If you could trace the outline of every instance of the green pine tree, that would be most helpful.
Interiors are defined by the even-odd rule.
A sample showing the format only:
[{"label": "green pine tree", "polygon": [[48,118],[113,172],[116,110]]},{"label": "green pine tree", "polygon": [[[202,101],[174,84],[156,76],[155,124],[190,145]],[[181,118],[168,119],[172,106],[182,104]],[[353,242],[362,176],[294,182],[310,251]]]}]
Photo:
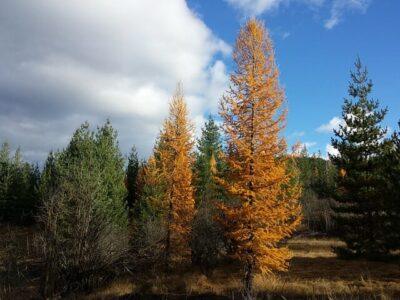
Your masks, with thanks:
[{"label": "green pine tree", "polygon": [[222,148],[220,131],[213,118],[210,116],[204,127],[200,138],[197,142],[197,150],[194,168],[194,181],[196,200],[196,205],[200,206],[204,203],[210,200],[215,200],[219,195],[218,187],[215,180],[215,176],[223,171]]},{"label": "green pine tree", "polygon": [[105,188],[105,196],[101,201],[102,208],[105,214],[111,217],[114,221],[122,226],[127,226],[127,212],[125,202],[127,191],[125,185],[125,180],[124,159],[119,148],[116,131],[112,126],[108,119],[103,126],[97,129],[95,136],[95,144],[97,149],[96,153],[102,175],[102,181]]},{"label": "green pine tree", "polygon": [[4,143],[0,149],[0,220],[15,223],[25,224],[33,222],[39,204],[38,187],[40,177],[40,173],[37,167],[28,163],[23,161],[21,152],[19,147],[11,157],[11,152],[8,143]]},{"label": "green pine tree", "polygon": [[78,288],[90,288],[93,283],[104,279],[113,274],[113,267],[126,252],[128,243],[126,230],[128,222],[125,206],[126,191],[124,181],[125,177],[124,162],[117,143],[117,134],[108,120],[103,126],[98,128],[95,132],[91,131],[88,123],[84,123],[74,133],[69,144],[63,151],[56,153],[50,153],[45,165],[43,172],[40,190],[43,201],[39,216],[41,228],[40,237],[44,246],[42,255],[44,264],[44,269],[42,281],[44,296],[52,296],[56,293]]},{"label": "green pine tree", "polygon": [[385,195],[385,201],[387,217],[385,224],[387,225],[386,234],[387,247],[391,250],[400,249],[400,230],[399,232],[400,225],[400,121],[399,124],[399,131],[395,131],[389,139],[387,139],[385,146],[385,152],[382,161],[382,176],[383,180],[382,189],[382,194]]},{"label": "green pine tree", "polygon": [[127,213],[125,203],[126,194],[125,179],[124,160],[119,148],[117,140],[117,134],[108,120],[102,127],[97,128],[96,132],[91,131],[87,122],[81,125],[74,133],[68,146],[62,151],[58,153],[50,153],[44,168],[40,190],[42,197],[46,198],[50,194],[52,194],[70,168],[72,168],[76,163],[87,162],[82,167],[87,166],[88,170],[93,176],[101,178],[101,182],[98,195],[94,200],[98,209],[102,212],[103,216],[110,220],[115,224],[125,227],[127,224]]},{"label": "green pine tree", "polygon": [[192,253],[192,262],[199,265],[206,270],[216,264],[220,252],[224,244],[223,234],[216,219],[215,201],[221,200],[223,196],[221,188],[217,183],[215,177],[221,175],[223,168],[221,136],[218,127],[211,115],[203,128],[201,137],[197,142],[197,149],[196,158],[194,166],[194,173],[195,199],[197,208],[197,212],[193,224],[191,245]]},{"label": "green pine tree", "polygon": [[335,218],[339,237],[346,242],[347,248],[337,248],[339,254],[371,257],[376,257],[386,254],[388,250],[384,241],[385,230],[383,225],[384,205],[380,189],[381,182],[379,164],[383,149],[383,139],[387,131],[380,126],[388,110],[379,108],[379,102],[371,99],[369,95],[372,89],[372,84],[368,77],[367,70],[362,65],[358,58],[355,64],[355,71],[351,72],[351,81],[349,85],[349,91],[350,99],[345,99],[342,112],[344,122],[338,130],[334,130],[335,136],[332,140],[332,144],[339,154],[329,156],[339,173],[336,200],[339,204],[334,206]]},{"label": "green pine tree", "polygon": [[0,221],[6,219],[7,208],[8,204],[8,197],[10,188],[11,178],[11,166],[10,151],[10,147],[8,143],[4,142],[0,149]]},{"label": "green pine tree", "polygon": [[128,191],[126,199],[126,203],[130,216],[132,216],[133,210],[135,203],[137,203],[140,196],[138,181],[139,169],[140,165],[137,152],[135,147],[132,147],[131,151],[128,158],[128,164],[126,170],[126,186]]}]

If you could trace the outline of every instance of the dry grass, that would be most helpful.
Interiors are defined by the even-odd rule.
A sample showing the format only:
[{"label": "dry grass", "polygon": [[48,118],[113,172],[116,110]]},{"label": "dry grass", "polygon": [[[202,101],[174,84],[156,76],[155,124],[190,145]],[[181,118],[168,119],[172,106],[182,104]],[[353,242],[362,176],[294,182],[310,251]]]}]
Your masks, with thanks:
[{"label": "dry grass", "polygon": [[[288,272],[266,277],[258,275],[255,279],[255,289],[261,299],[267,299],[267,295],[281,299],[308,299],[400,299],[400,261],[376,262],[361,260],[340,260],[331,250],[332,246],[340,246],[340,242],[334,239],[302,237],[296,237],[287,243],[294,253]],[[227,263],[204,276],[198,268],[193,268],[177,271],[167,276],[159,272],[152,271],[145,274],[139,273],[135,276],[121,279],[109,285],[88,294],[76,296],[78,298],[95,299],[143,299],[143,295],[162,295],[169,299],[182,299],[203,295],[201,299],[226,299],[239,298],[241,285],[240,274],[240,268],[233,264]],[[38,299],[39,274],[31,257],[32,230],[22,229],[11,230],[0,226],[0,288],[0,299]],[[6,267],[14,268],[11,272]],[[16,247],[21,251],[15,251]],[[141,295],[137,298],[133,295]]]},{"label": "dry grass", "polygon": [[37,260],[35,259],[34,242],[34,230],[31,228],[12,226],[0,226],[0,299],[30,299],[38,297],[39,274]]},{"label": "dry grass", "polygon": [[[280,299],[282,295],[287,299],[400,299],[400,273],[399,262],[374,262],[362,260],[339,260],[332,251],[332,247],[342,245],[340,241],[334,239],[320,238],[297,237],[289,241],[289,246],[293,252],[294,256],[291,262],[288,272],[269,277],[258,275],[255,279],[255,289],[261,299],[267,299],[267,295],[274,296]],[[114,295],[123,295],[122,290],[128,294],[149,294],[177,296],[204,295],[226,296],[226,299],[231,299],[235,293],[237,299],[241,289],[240,271],[236,266],[226,265],[216,269],[206,276],[196,269],[187,270],[183,273],[166,276],[149,276],[136,279],[134,286],[131,281],[125,281],[125,285],[117,285],[119,289]],[[107,289],[96,295],[97,299],[110,297],[110,293],[104,293]],[[129,292],[129,286],[134,287]],[[110,289],[115,289],[114,285]]]}]

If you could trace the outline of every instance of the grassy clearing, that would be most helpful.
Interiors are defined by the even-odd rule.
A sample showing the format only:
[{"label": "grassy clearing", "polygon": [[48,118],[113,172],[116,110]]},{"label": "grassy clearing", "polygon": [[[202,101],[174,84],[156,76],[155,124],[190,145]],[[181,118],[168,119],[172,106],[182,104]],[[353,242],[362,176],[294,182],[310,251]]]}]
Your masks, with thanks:
[{"label": "grassy clearing", "polygon": [[[255,279],[255,287],[260,299],[283,299],[281,295],[288,299],[400,299],[400,261],[376,262],[361,260],[346,260],[338,259],[332,251],[332,246],[338,246],[342,243],[334,239],[309,237],[297,237],[290,240],[288,244],[294,255],[288,272],[266,277],[258,275]],[[240,268],[230,263],[226,263],[205,275],[197,267],[181,270],[167,276],[155,270],[121,279],[91,293],[75,296],[80,299],[156,299],[162,296],[168,299],[223,299],[240,299],[241,282],[240,277]],[[37,262],[33,258],[33,231],[25,228],[11,228],[1,227],[0,232],[0,299],[37,299],[39,295],[39,281],[40,271],[37,266]]]},{"label": "grassy clearing", "polygon": [[[298,299],[302,298],[321,299],[400,299],[400,271],[399,262],[371,262],[363,260],[339,260],[332,251],[332,247],[341,245],[341,242],[334,239],[298,237],[289,241],[289,246],[292,250],[294,255],[288,272],[272,276],[256,276],[255,281],[255,289],[261,298],[267,299],[267,295],[281,299],[286,298]],[[160,274],[152,276],[149,274],[136,279],[117,282],[109,287],[97,291],[89,296],[88,299],[108,298],[116,296],[140,294],[167,295],[171,297],[181,295],[207,295],[224,296],[229,299],[236,295],[235,300],[240,293],[241,282],[238,268],[231,265],[226,265],[213,271],[206,276],[194,268],[183,273],[164,276]]]}]

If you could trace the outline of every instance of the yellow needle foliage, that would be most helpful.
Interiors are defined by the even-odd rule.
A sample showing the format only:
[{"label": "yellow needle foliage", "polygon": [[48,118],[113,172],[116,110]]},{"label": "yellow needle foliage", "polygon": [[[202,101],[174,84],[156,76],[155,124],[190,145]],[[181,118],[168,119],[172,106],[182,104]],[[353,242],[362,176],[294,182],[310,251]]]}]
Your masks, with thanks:
[{"label": "yellow needle foliage", "polygon": [[166,208],[166,224],[167,228],[166,245],[166,260],[167,268],[171,261],[175,261],[186,258],[190,255],[190,251],[189,242],[190,238],[191,224],[194,214],[194,206],[195,204],[192,184],[192,171],[191,167],[192,159],[191,153],[193,145],[193,127],[188,118],[188,110],[186,105],[181,87],[179,85],[170,104],[169,115],[164,124],[156,151],[158,157],[165,182],[164,205]]},{"label": "yellow needle foliage", "polygon": [[278,70],[275,64],[274,53],[272,43],[263,24],[252,18],[241,29],[236,41],[233,57],[236,64],[236,70],[231,76],[231,87],[221,101],[220,114],[223,120],[223,126],[227,140],[227,163],[229,171],[226,177],[219,180],[233,199],[232,203],[221,205],[222,215],[221,221],[225,226],[228,238],[233,242],[234,255],[245,265],[245,288],[251,288],[254,272],[270,273],[276,270],[284,271],[291,256],[287,248],[280,246],[280,242],[291,234],[300,221],[300,207],[298,203],[300,188],[289,169],[285,140],[279,135],[284,125],[286,111],[282,108],[284,101],[284,91],[280,88],[278,80]]}]

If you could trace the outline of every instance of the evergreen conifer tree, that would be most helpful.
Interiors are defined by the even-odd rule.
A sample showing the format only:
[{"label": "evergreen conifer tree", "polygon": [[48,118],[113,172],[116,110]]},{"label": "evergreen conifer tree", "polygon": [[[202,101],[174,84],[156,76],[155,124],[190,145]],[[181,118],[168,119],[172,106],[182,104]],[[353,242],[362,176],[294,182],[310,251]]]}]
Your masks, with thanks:
[{"label": "evergreen conifer tree", "polygon": [[125,180],[124,159],[119,147],[117,139],[117,131],[112,127],[111,123],[108,119],[105,124],[96,131],[95,138],[96,154],[102,176],[103,185],[105,189],[104,197],[101,204],[105,215],[110,216],[114,221],[123,227],[127,225],[127,211],[125,203],[127,192],[125,184]]},{"label": "evergreen conifer tree", "polygon": [[399,123],[399,131],[395,131],[390,138],[386,140],[384,156],[381,162],[382,164],[382,176],[383,180],[382,189],[382,195],[385,195],[385,200],[386,214],[387,218],[385,223],[386,227],[385,236],[388,249],[393,250],[400,249],[400,171],[400,121]]},{"label": "evergreen conifer tree", "polygon": [[221,200],[223,195],[221,189],[216,180],[216,177],[221,175],[223,169],[221,136],[218,127],[211,116],[210,116],[204,127],[200,138],[197,142],[197,149],[194,167],[194,177],[195,197],[197,210],[193,225],[191,245],[192,249],[192,262],[199,265],[206,270],[211,267],[217,262],[218,256],[224,244],[222,233],[216,220],[217,213],[215,203]]},{"label": "evergreen conifer tree", "polygon": [[194,166],[195,176],[194,180],[196,200],[196,205],[200,207],[203,202],[210,200],[216,200],[219,196],[218,186],[215,180],[215,176],[222,172],[223,168],[221,136],[217,125],[212,117],[210,116],[204,127],[200,138],[197,142],[197,149],[196,158]]},{"label": "evergreen conifer tree", "polygon": [[18,148],[12,157],[9,144],[5,142],[0,149],[0,220],[15,223],[32,223],[34,220],[34,216],[39,205],[38,188],[40,173],[37,167],[28,163],[23,161],[20,149]]},{"label": "evergreen conifer tree", "polygon": [[127,191],[126,203],[130,217],[131,215],[132,217],[134,205],[138,202],[140,195],[139,187],[138,182],[139,168],[140,166],[137,152],[135,147],[133,147],[129,155],[128,160],[128,164],[126,170],[126,185]]},{"label": "evergreen conifer tree", "polygon": [[335,197],[338,204],[334,206],[336,224],[338,236],[345,242],[347,247],[336,249],[340,254],[370,257],[380,256],[387,253],[384,236],[384,226],[385,210],[383,198],[381,194],[380,160],[383,154],[383,142],[386,132],[381,125],[386,113],[387,109],[379,109],[379,102],[371,99],[372,83],[368,78],[367,70],[363,67],[359,58],[355,61],[355,71],[351,71],[351,81],[349,85],[349,98],[345,99],[342,111],[342,116],[344,123],[340,125],[338,130],[334,130],[335,136],[332,140],[333,147],[338,151],[338,155],[330,155],[331,160],[339,172],[338,181],[338,189]]},{"label": "evergreen conifer tree", "polygon": [[149,157],[146,163],[142,164],[138,176],[138,180],[141,190],[139,201],[136,202],[134,208],[134,214],[137,221],[144,223],[149,219],[153,220],[162,218],[165,211],[163,200],[165,192],[165,180],[159,165],[154,155]]}]

